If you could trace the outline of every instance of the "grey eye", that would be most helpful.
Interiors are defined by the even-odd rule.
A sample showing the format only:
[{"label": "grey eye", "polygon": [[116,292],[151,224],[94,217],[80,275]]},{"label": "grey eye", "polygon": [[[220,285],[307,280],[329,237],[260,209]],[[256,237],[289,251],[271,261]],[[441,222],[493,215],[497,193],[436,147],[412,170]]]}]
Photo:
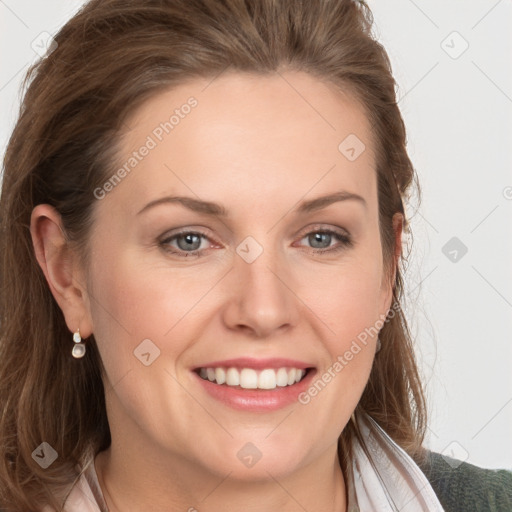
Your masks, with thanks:
[{"label": "grey eye", "polygon": [[177,245],[180,249],[185,251],[190,250],[196,250],[200,248],[202,236],[197,234],[189,233],[188,234],[184,234],[176,236],[175,238]]},{"label": "grey eye", "polygon": [[313,248],[326,248],[330,246],[332,239],[332,235],[328,233],[317,232],[312,234],[308,235],[308,240]]}]

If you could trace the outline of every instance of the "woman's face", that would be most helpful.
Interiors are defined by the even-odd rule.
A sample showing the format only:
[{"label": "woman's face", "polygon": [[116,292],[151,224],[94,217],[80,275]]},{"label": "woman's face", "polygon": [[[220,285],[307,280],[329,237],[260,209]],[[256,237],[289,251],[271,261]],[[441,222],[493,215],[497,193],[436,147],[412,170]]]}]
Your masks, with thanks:
[{"label": "woman's face", "polygon": [[[179,460],[186,466],[242,479],[284,475],[329,454],[356,406],[369,376],[375,352],[375,328],[391,306],[391,292],[383,267],[379,230],[375,160],[368,121],[355,101],[309,75],[291,71],[271,76],[226,73],[213,80],[196,79],[150,99],[127,122],[117,169],[126,168],[96,193],[95,222],[91,237],[91,263],[87,273],[87,315],[104,363],[107,405],[114,446],[130,446],[130,459]],[[298,375],[289,368],[310,369],[301,382],[285,387]],[[209,369],[221,381],[227,377],[231,385],[202,379]],[[337,200],[309,203],[317,198],[338,196]]]}]

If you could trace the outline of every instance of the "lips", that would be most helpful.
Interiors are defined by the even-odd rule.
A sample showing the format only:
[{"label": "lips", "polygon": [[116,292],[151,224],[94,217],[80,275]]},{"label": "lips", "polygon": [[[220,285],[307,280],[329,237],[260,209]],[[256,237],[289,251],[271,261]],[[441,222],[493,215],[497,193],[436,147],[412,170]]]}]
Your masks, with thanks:
[{"label": "lips", "polygon": [[298,394],[306,388],[313,375],[316,371],[314,366],[307,362],[284,358],[259,359],[249,358],[239,358],[226,360],[208,362],[193,369],[199,381],[208,394],[225,404],[237,409],[262,412],[276,409],[296,402]]},{"label": "lips", "polygon": [[305,369],[315,367],[312,364],[301,361],[288,358],[270,358],[260,359],[244,357],[245,358],[240,358],[207,362],[194,368],[194,370],[211,367],[215,368],[218,367],[233,367],[241,369],[243,368],[262,369],[270,368],[277,369],[284,367],[291,367],[301,369]]}]

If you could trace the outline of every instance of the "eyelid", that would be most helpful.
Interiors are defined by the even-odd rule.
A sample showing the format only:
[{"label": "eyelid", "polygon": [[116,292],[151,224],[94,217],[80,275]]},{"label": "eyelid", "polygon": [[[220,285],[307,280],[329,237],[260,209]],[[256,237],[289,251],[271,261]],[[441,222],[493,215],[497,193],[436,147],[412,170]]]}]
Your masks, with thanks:
[{"label": "eyelid", "polygon": [[348,238],[352,236],[346,229],[320,223],[309,225],[301,230],[297,236],[301,236],[301,238],[313,232],[328,232],[337,234],[341,236],[345,236]]},{"label": "eyelid", "polygon": [[[333,235],[338,238],[339,243],[332,247],[321,249],[310,247],[305,249],[309,252],[317,254],[333,252],[339,251],[352,246],[353,242],[351,234],[345,229],[332,227],[321,224],[315,224],[306,227],[294,237],[300,241],[307,236],[314,233],[321,233]],[[158,239],[158,244],[161,246],[169,244],[181,235],[191,234],[200,236],[213,244],[221,245],[212,237],[201,228],[186,227],[174,232],[168,232]],[[209,250],[211,248],[203,249],[198,249],[191,251],[185,251],[174,248],[168,249],[163,249],[172,254],[176,254],[183,257],[190,256],[200,257],[202,253]]]},{"label": "eyelid", "polygon": [[339,251],[353,246],[354,242],[351,234],[346,229],[328,226],[321,224],[309,225],[302,233],[298,238],[299,241],[311,234],[316,233],[321,233],[333,235],[338,238],[339,243],[331,247],[320,249],[309,247],[304,248],[308,251],[315,254],[319,254]]},{"label": "eyelid", "polygon": [[190,228],[186,228],[180,229],[176,231],[167,232],[158,239],[158,243],[164,243],[168,241],[173,240],[181,235],[191,234],[200,235],[201,237],[206,239],[213,243],[217,243],[213,237],[208,233],[200,228]]}]

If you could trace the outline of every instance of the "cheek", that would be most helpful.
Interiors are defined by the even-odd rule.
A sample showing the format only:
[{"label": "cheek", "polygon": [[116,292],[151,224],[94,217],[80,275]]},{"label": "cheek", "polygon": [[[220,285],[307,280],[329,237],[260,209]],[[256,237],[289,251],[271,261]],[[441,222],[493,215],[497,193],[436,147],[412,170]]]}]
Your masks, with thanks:
[{"label": "cheek", "polygon": [[353,402],[354,408],[367,381],[372,366],[377,335],[382,323],[381,308],[383,293],[382,286],[382,265],[378,258],[372,256],[376,252],[365,251],[356,253],[347,258],[333,272],[333,267],[319,269],[311,276],[307,286],[304,284],[300,293],[311,312],[310,319],[317,318],[317,336],[321,339],[328,356],[318,378],[325,374],[324,382],[328,382],[329,392],[323,394],[323,400],[332,400],[333,410],[339,410],[339,400],[342,396],[347,402]]},{"label": "cheek", "polygon": [[[338,384],[342,379],[344,389],[357,394],[366,381],[372,364],[377,332],[376,326],[380,317],[378,305],[378,279],[372,278],[368,275],[354,274],[337,280],[336,285],[332,284],[329,293],[318,297],[318,310],[329,327],[328,333],[323,337],[326,350],[329,354],[331,373],[343,374],[343,378],[338,380]],[[332,366],[337,360],[341,365]]]},{"label": "cheek", "polygon": [[143,340],[150,339],[162,353],[164,349],[171,362],[186,348],[187,340],[176,335],[186,324],[190,332],[188,338],[193,339],[196,335],[189,320],[198,314],[209,300],[203,300],[218,280],[218,276],[195,268],[170,269],[165,263],[154,266],[147,265],[128,250],[114,252],[114,247],[110,246],[101,253],[110,254],[108,258],[95,263],[91,269],[91,312],[93,320],[95,336],[106,368],[110,360],[121,371],[126,367],[131,367],[136,360],[133,353]]},{"label": "cheek", "polygon": [[[112,386],[107,392],[112,418],[122,418],[126,413],[143,429],[161,437],[162,443],[166,435],[162,418],[164,414],[179,415],[181,419],[176,429],[187,423],[184,414],[192,415],[189,396],[172,376],[176,374],[175,368],[181,361],[181,356],[193,341],[200,336],[200,328],[194,320],[194,314],[199,307],[198,302],[213,285],[212,277],[207,280],[190,275],[184,276],[163,267],[155,268],[144,266],[130,256],[129,251],[107,252],[109,261],[103,260],[91,269],[92,294],[91,310],[94,326],[94,334],[105,370],[107,382]],[[201,415],[200,411],[194,410],[196,415]]]},{"label": "cheek", "polygon": [[381,266],[376,259],[358,257],[337,269],[336,276],[326,270],[315,273],[315,287],[303,288],[305,300],[312,312],[311,318],[316,317],[322,321],[317,323],[323,346],[327,353],[325,362],[306,391],[299,399],[307,414],[316,418],[319,423],[329,425],[326,437],[338,435],[350,419],[351,412],[355,409],[368,380],[374,359],[374,349],[381,311],[379,309],[381,294]]},{"label": "cheek", "polygon": [[379,318],[383,294],[381,286],[382,280],[382,266],[378,260],[361,254],[355,254],[336,267],[317,268],[310,276],[308,280],[302,280],[300,295],[304,297],[304,301],[329,330],[331,334],[328,338],[335,339],[332,343],[342,349],[346,342],[356,336],[365,329],[374,325]]}]

